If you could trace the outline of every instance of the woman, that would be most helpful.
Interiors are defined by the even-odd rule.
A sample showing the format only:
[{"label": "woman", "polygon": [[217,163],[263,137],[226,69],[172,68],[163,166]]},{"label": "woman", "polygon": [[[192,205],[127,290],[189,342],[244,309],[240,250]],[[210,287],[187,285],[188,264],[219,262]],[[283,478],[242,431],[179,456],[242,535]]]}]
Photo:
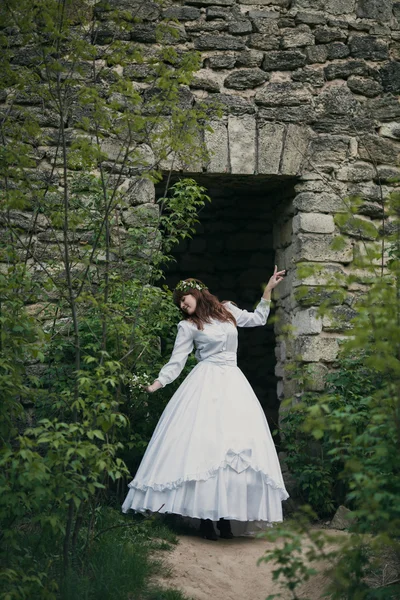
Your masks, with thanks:
[{"label": "woman", "polygon": [[125,513],[129,510],[173,513],[201,519],[200,530],[205,539],[218,539],[212,522],[217,520],[221,538],[232,538],[230,520],[274,522],[282,520],[282,502],[287,496],[275,448],[264,413],[249,383],[236,364],[237,340],[237,328],[265,325],[270,309],[271,292],[283,278],[284,273],[276,267],[254,312],[243,311],[230,302],[221,303],[200,280],[190,279],[179,282],[174,292],[174,300],[185,317],[180,321],[173,351],[169,362],[163,367],[154,383],[146,388],[150,394],[177,379],[194,347],[198,363],[186,378],[171,399],[158,423],[122,508]]}]

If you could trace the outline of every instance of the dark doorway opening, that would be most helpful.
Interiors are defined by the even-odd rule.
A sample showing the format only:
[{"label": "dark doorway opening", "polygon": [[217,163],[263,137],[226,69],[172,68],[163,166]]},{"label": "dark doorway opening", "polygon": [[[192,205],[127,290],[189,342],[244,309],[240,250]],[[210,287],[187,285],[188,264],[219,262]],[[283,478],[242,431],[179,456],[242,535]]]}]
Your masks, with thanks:
[{"label": "dark doorway opening", "polygon": [[[253,310],[262,295],[262,284],[266,284],[274,269],[275,257],[273,229],[283,208],[293,199],[296,179],[292,177],[241,176],[185,173],[181,177],[191,177],[206,188],[212,200],[199,214],[200,222],[192,239],[185,240],[175,248],[174,255],[176,262],[169,265],[165,273],[167,285],[172,289],[178,281],[187,277],[195,277],[205,282],[211,291],[221,300],[232,300],[241,308]],[[277,396],[277,379],[275,375],[275,338],[272,311],[266,327],[246,329],[239,329],[239,343],[238,364],[251,384],[264,410],[272,430],[278,427],[279,402]],[[164,194],[165,180],[157,188],[158,198]],[[180,176],[174,175],[171,184]]]}]

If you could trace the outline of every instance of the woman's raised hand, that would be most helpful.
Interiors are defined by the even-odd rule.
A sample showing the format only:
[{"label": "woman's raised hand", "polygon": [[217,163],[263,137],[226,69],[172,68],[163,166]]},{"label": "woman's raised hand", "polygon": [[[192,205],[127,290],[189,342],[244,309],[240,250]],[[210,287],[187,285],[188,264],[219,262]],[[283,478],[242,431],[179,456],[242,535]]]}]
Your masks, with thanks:
[{"label": "woman's raised hand", "polygon": [[271,291],[281,282],[284,277],[285,273],[284,269],[283,271],[278,271],[276,264],[275,267],[274,272],[264,290],[263,297],[265,300],[270,301],[271,299]]},{"label": "woman's raised hand", "polygon": [[285,275],[285,270],[279,271],[278,272],[277,267],[275,264],[275,267],[274,272],[269,281],[266,287],[270,290],[274,289],[283,279]]}]

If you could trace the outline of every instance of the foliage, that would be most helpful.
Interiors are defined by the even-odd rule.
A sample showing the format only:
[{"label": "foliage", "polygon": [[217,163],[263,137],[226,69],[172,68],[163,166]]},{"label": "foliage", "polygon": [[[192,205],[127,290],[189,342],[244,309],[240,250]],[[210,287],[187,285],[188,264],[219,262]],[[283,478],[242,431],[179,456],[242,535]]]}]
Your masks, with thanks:
[{"label": "foliage", "polygon": [[389,538],[383,536],[372,539],[357,533],[347,534],[332,532],[314,527],[310,523],[310,519],[315,519],[315,514],[306,505],[302,510],[286,523],[278,524],[261,536],[274,544],[273,550],[268,551],[258,561],[273,564],[273,579],[282,591],[268,596],[268,600],[287,596],[288,590],[293,600],[309,600],[302,587],[309,581],[309,589],[315,575],[322,572],[325,576],[325,589],[321,588],[321,597],[333,600],[377,600],[381,599],[395,600],[400,590],[397,577],[393,575],[393,567],[398,559],[398,545]]},{"label": "foliage", "polygon": [[[368,400],[374,392],[382,388],[383,380],[381,376],[365,364],[366,357],[365,352],[358,355],[343,356],[338,362],[336,370],[327,376],[327,394],[320,400],[330,412],[329,427],[312,419],[318,408],[315,393],[303,392],[301,403],[286,413],[282,421],[282,440],[286,462],[297,483],[297,492],[305,503],[310,505],[319,517],[330,516],[338,505],[347,502],[351,505],[349,493],[349,484],[343,473],[345,462],[350,459],[349,454],[350,449],[348,437],[342,437],[342,433],[345,428],[344,421],[358,433],[364,432],[370,420]],[[306,386],[308,380],[313,374],[305,371],[302,385]]]},{"label": "foliage", "polygon": [[[400,553],[400,515],[399,511],[400,479],[398,456],[400,445],[400,221],[400,194],[396,191],[387,199],[386,214],[391,219],[383,224],[378,242],[373,246],[367,245],[357,259],[357,270],[343,281],[330,282],[331,289],[344,284],[360,283],[360,271],[369,286],[362,286],[353,304],[354,312],[350,333],[342,348],[337,370],[330,375],[326,391],[322,394],[305,393],[303,401],[286,416],[288,461],[300,477],[307,462],[306,449],[310,443],[324,459],[331,482],[340,479],[339,500],[352,509],[351,533],[343,537],[333,555],[325,596],[334,599],[395,599],[399,595]],[[267,555],[266,560],[276,562],[275,576],[285,578],[284,587],[292,591],[292,597],[297,599],[296,588],[309,577],[310,562],[325,560],[324,548],[329,541],[324,535],[316,553],[310,556],[304,549],[305,539],[311,539],[313,529],[303,521],[300,532],[294,524],[276,529],[266,537],[284,538],[284,546]],[[346,219],[342,216],[339,223],[349,231],[354,224],[351,212]],[[308,499],[319,508],[312,491],[308,491]],[[300,427],[302,433],[290,439],[296,427]],[[329,489],[324,502],[334,498]],[[319,473],[312,483],[315,489],[320,478]],[[320,313],[326,314],[326,304]]]},{"label": "foliage", "polygon": [[[107,597],[107,586],[94,583],[114,574],[123,598],[134,585],[141,590],[149,560],[130,541],[110,551],[111,538],[100,545],[95,532],[99,506],[124,494],[130,466],[134,470],[166,401],[165,391],[149,399],[141,385],[156,373],[164,358],[158,343],[161,335],[169,352],[179,311],[171,303],[171,291],[158,285],[175,242],[192,234],[198,211],[210,198],[193,180],[180,180],[171,187],[168,175],[163,198],[154,205],[154,184],[176,163],[200,161],[206,156],[200,140],[205,114],[203,105],[191,103],[189,85],[200,62],[197,52],[178,52],[179,25],[164,19],[156,3],[152,4],[160,21],[150,26],[158,43],[150,53],[149,46],[140,42],[139,28],[149,6],[140,0],[127,12],[120,3],[67,0],[10,0],[0,5],[0,333],[0,468],[0,553],[1,559],[0,598],[79,598]],[[134,570],[126,568],[127,560],[138,563],[137,582]]]}]

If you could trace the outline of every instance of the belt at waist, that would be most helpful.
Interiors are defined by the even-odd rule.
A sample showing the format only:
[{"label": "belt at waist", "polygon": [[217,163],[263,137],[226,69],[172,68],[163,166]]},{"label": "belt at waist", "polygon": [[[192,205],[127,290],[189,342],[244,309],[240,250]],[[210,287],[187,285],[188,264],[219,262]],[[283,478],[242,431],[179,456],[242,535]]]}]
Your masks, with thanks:
[{"label": "belt at waist", "polygon": [[210,356],[202,361],[200,362],[210,362],[216,364],[230,366],[237,366],[237,357],[236,352],[220,352]]}]

